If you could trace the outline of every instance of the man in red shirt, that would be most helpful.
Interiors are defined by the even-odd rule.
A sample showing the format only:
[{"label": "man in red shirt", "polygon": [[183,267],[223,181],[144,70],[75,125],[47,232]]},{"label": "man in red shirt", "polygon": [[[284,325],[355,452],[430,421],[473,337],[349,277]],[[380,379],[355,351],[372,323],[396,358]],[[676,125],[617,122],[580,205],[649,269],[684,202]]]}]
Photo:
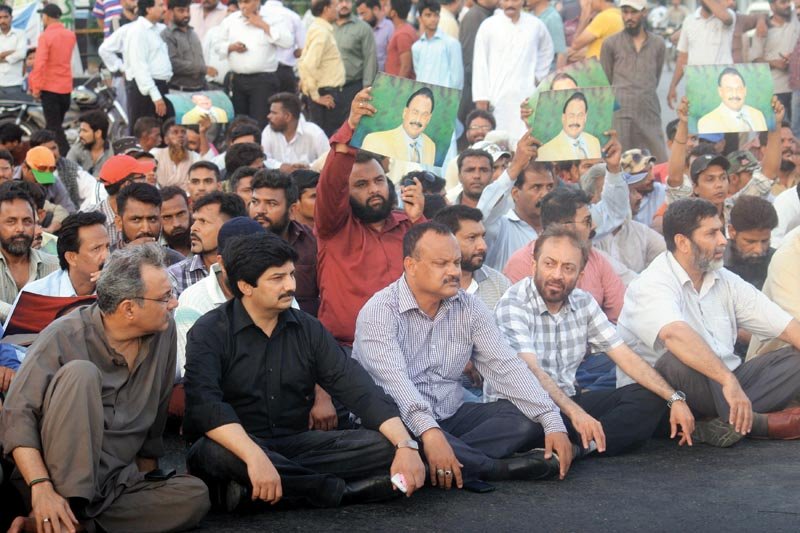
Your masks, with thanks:
[{"label": "man in red shirt", "polygon": [[425,221],[423,214],[424,199],[420,182],[414,178],[415,184],[400,188],[404,211],[393,210],[398,195],[379,162],[369,153],[355,150],[348,144],[363,115],[375,115],[376,109],[371,104],[370,87],[358,93],[354,99],[348,119],[330,139],[331,148],[318,182],[314,217],[318,248],[318,276],[320,299],[318,318],[341,344],[352,345],[358,312],[372,295],[399,278],[403,271],[402,241],[407,230],[414,224]]},{"label": "man in red shirt", "polygon": [[38,11],[41,15],[44,30],[39,37],[33,69],[29,77],[29,91],[33,96],[41,101],[47,129],[55,133],[60,152],[65,155],[70,149],[62,125],[64,117],[70,106],[70,97],[73,87],[73,81],[71,65],[73,49],[76,44],[76,36],[72,31],[68,30],[60,23],[61,10],[56,4],[48,4]]},{"label": "man in red shirt", "polygon": [[415,80],[412,58],[412,46],[418,37],[415,29],[406,21],[411,5],[411,0],[390,0],[390,6],[389,17],[394,27],[394,31],[387,47],[387,53],[385,67],[385,72],[392,75]]}]

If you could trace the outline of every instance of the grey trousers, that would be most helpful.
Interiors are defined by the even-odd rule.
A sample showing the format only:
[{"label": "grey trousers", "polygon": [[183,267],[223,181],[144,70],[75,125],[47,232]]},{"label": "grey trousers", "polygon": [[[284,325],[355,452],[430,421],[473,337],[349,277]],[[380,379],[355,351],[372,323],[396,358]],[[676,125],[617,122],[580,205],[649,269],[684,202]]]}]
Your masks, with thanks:
[{"label": "grey trousers", "polygon": [[[768,413],[783,409],[800,390],[800,353],[792,347],[788,347],[761,355],[742,364],[733,372],[752,404],[753,411],[757,413]],[[698,417],[719,417],[727,421],[729,414],[729,407],[719,384],[687,366],[672,354],[667,352],[655,363],[655,369],[675,388],[684,392],[687,396],[688,405]]]},{"label": "grey trousers", "polygon": [[200,479],[187,475],[176,476],[166,481],[148,482],[135,470],[135,463],[121,472],[107,472],[102,457],[109,452],[103,449],[104,417],[101,397],[102,379],[100,370],[90,361],[71,361],[57,371],[46,392],[41,423],[41,441],[44,460],[56,491],[65,498],[81,498],[89,501],[85,513],[106,531],[149,532],[181,531],[195,527],[211,507],[207,487]]}]

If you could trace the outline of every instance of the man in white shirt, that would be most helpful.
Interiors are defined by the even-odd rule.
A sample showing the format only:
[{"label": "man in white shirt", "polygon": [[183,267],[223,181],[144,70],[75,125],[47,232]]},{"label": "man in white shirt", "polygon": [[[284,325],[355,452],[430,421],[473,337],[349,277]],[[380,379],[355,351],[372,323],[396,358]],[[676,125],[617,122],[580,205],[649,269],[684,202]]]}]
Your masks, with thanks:
[{"label": "man in white shirt", "polygon": [[17,296],[8,317],[12,316],[21,292],[57,297],[71,297],[91,295],[95,293],[96,283],[109,253],[110,241],[105,226],[106,217],[101,211],[75,213],[65,218],[62,224],[57,245],[60,268],[44,277],[26,284]]},{"label": "man in white shirt", "polygon": [[230,70],[233,74],[232,87],[232,100],[235,113],[248,115],[258,121],[260,127],[264,127],[267,121],[268,99],[280,89],[277,75],[278,61],[277,49],[290,47],[293,43],[292,35],[281,18],[270,14],[266,16],[258,14],[259,4],[258,0],[240,0],[239,5],[240,10],[225,18],[221,24],[221,37],[216,50],[218,54],[228,56]]},{"label": "man in white shirt", "polygon": [[[618,324],[620,334],[628,345],[661,373],[672,386],[685,392],[688,404],[698,419],[693,439],[712,445],[723,447],[731,446],[748,434],[754,437],[785,439],[800,439],[800,409],[784,409],[800,390],[800,324],[753,286],[722,267],[727,243],[716,206],[701,198],[687,198],[672,202],[664,217],[663,231],[668,251],[656,258],[628,288]],[[763,339],[779,338],[793,346],[759,356],[745,363],[733,352],[739,327]],[[630,377],[618,369],[617,386],[621,387],[633,382]]]},{"label": "man in white shirt", "polygon": [[678,54],[675,69],[668,93],[667,102],[673,110],[677,101],[677,86],[683,76],[685,65],[724,65],[733,63],[732,46],[736,16],[735,12],[727,8],[728,2],[724,0],[700,0],[700,5],[694,13],[687,16],[681,29],[679,41],[677,46]]},{"label": "man in white shirt", "polygon": [[269,99],[270,108],[268,116],[269,125],[264,128],[261,137],[261,144],[268,158],[267,163],[268,168],[280,168],[282,172],[289,173],[298,167],[307,166],[329,150],[328,138],[320,127],[313,123],[305,120],[301,114],[300,100],[294,93],[277,93]]},{"label": "man in white shirt", "polygon": [[0,4],[0,95],[7,97],[20,94],[23,77],[22,66],[27,50],[27,40],[23,31],[11,27],[12,19],[12,10],[10,6]]},{"label": "man in white shirt", "polygon": [[279,92],[285,92],[296,93],[298,88],[294,70],[301,52],[305,45],[306,35],[306,27],[299,15],[294,11],[284,6],[282,0],[268,0],[260,9],[261,16],[270,20],[281,17],[290,30],[293,40],[293,44],[287,48],[281,48],[277,49],[278,65],[277,74],[279,82]]},{"label": "man in white shirt", "polygon": [[129,24],[130,28],[124,38],[124,49],[123,54],[127,84],[128,114],[131,130],[139,117],[156,115],[162,117],[167,116],[167,106],[163,95],[168,93],[168,83],[172,76],[172,68],[166,43],[160,36],[163,27],[158,24],[162,19],[164,12],[164,0],[139,0],[138,7],[140,17],[134,22]]},{"label": "man in white shirt", "polygon": [[477,108],[487,110],[493,107],[498,129],[507,130],[512,144],[521,138],[525,131],[525,125],[519,116],[519,102],[528,97],[538,82],[548,74],[554,55],[553,43],[549,33],[543,22],[531,14],[522,12],[523,0],[501,0],[500,5],[503,11],[487,19],[480,25],[475,40],[472,70],[472,96]]},{"label": "man in white shirt", "polygon": [[203,0],[199,3],[192,3],[189,8],[190,16],[189,24],[196,34],[201,42],[209,30],[221,24],[222,20],[227,16],[228,12],[227,8],[217,0]]}]

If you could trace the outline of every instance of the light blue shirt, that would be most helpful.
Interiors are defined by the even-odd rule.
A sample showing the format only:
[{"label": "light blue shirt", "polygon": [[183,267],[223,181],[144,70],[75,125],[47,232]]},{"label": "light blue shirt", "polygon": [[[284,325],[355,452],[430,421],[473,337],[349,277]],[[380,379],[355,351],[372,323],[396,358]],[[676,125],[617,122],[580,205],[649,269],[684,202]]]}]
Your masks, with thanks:
[{"label": "light blue shirt", "polygon": [[[498,179],[486,187],[482,193],[477,208],[483,212],[486,240],[489,244],[485,264],[492,268],[502,271],[511,256],[538,236],[536,230],[518,216],[514,209],[511,193],[514,183],[506,170]],[[606,173],[605,180],[600,201],[589,206],[593,220],[597,225],[595,238],[599,238],[620,226],[631,214],[628,187],[623,178],[623,173]]]},{"label": "light blue shirt", "polygon": [[554,52],[556,55],[565,52],[567,48],[566,44],[564,27],[562,17],[554,7],[550,4],[538,17],[544,23],[550,35],[553,42]]},{"label": "light blue shirt", "polygon": [[413,44],[412,49],[413,66],[417,81],[439,85],[459,90],[463,88],[464,78],[464,72],[460,42],[444,33],[440,28],[436,32],[431,39],[423,32],[422,36]]},{"label": "light blue shirt", "polygon": [[642,198],[640,205],[639,210],[633,219],[649,227],[652,227],[654,217],[659,209],[666,200],[666,187],[661,183],[657,181],[653,182],[654,190],[650,193]]}]

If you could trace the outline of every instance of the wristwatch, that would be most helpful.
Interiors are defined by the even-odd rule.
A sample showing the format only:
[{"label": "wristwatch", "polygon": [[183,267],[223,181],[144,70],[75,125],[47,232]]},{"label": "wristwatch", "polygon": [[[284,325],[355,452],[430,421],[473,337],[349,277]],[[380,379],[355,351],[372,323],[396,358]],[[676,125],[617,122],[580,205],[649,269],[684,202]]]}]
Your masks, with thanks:
[{"label": "wristwatch", "polygon": [[669,399],[667,403],[669,408],[672,408],[673,403],[678,402],[686,402],[686,396],[684,392],[676,390],[673,394]]},{"label": "wristwatch", "polygon": [[397,443],[396,447],[397,449],[404,448],[409,448],[415,450],[419,450],[419,445],[416,441],[412,439],[408,439]]}]

